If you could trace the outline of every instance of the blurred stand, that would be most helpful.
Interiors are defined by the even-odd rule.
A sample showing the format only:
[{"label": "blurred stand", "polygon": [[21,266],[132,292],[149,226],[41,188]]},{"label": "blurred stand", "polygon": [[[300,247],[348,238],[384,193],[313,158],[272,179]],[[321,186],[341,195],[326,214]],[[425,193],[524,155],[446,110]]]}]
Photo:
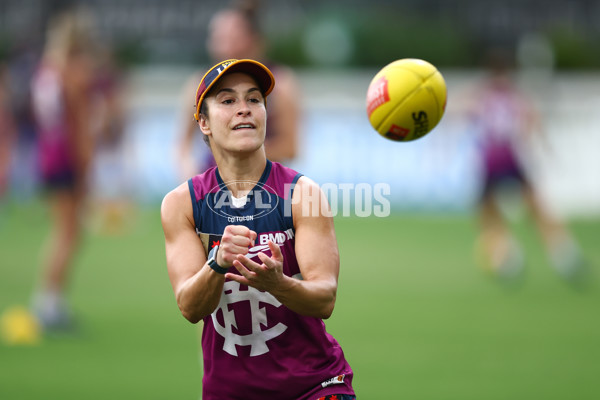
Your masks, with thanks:
[{"label": "blurred stand", "polygon": [[[267,104],[267,130],[265,144],[266,157],[272,161],[285,162],[292,160],[297,155],[300,126],[300,89],[294,72],[288,67],[274,62],[266,57],[267,43],[260,26],[260,2],[255,0],[233,1],[231,6],[223,9],[214,14],[208,25],[207,49],[213,64],[228,59],[252,59],[262,62],[274,73],[276,84]],[[184,100],[180,137],[177,152],[182,179],[186,179],[203,171],[214,164],[210,150],[206,145],[202,150],[193,144],[200,133],[197,122],[193,117],[194,110],[193,100],[202,75],[196,72],[188,81],[183,92]]]}]

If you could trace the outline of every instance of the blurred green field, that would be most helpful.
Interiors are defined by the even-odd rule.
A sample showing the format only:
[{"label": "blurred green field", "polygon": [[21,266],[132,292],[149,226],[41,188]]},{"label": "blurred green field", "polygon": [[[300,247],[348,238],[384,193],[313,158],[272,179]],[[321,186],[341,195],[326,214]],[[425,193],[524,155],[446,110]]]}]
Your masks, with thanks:
[{"label": "blurred green field", "polygon": [[[584,289],[573,289],[559,278],[546,261],[533,227],[524,222],[516,224],[517,234],[525,246],[528,258],[527,271],[520,285],[507,286],[491,280],[474,265],[471,252],[477,224],[468,216],[433,216],[397,215],[386,218],[336,218],[336,224],[342,261],[337,307],[326,326],[342,345],[355,373],[355,387],[360,399],[545,399],[599,399],[600,395],[600,294],[594,278]],[[158,207],[138,210],[131,227],[118,236],[92,232],[87,235],[72,282],[71,298],[83,326],[78,336],[45,339],[38,347],[0,345],[0,400],[51,399],[199,399],[201,377],[197,349],[197,330],[179,315],[166,272]],[[38,251],[47,228],[46,210],[36,203],[23,205],[7,204],[0,212],[0,312],[13,305],[27,304],[38,266]],[[600,262],[600,220],[571,222],[571,227],[583,247],[592,269],[592,279]]]}]

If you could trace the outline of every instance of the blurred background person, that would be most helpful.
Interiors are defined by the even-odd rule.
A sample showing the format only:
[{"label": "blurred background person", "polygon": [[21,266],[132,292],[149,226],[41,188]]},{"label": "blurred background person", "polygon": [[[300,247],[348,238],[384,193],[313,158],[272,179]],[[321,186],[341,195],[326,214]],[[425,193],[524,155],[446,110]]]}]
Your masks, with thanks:
[{"label": "blurred background person", "polygon": [[125,143],[126,125],[125,88],[126,78],[124,74],[124,68],[117,58],[112,47],[104,44],[97,52],[98,71],[94,80],[94,92],[98,101],[96,112],[98,117],[95,121],[96,141],[93,170],[91,174],[92,185],[94,189],[92,193],[94,202],[94,226],[99,232],[110,234],[117,234],[124,231],[127,218],[132,213],[130,189],[131,185]]},{"label": "blurred background person", "polygon": [[[300,108],[299,87],[296,75],[289,67],[272,62],[266,57],[267,44],[262,32],[259,19],[259,10],[260,2],[255,0],[235,1],[228,7],[214,14],[209,23],[206,44],[212,63],[232,58],[241,59],[251,58],[262,62],[273,72],[277,83],[267,105],[268,124],[265,148],[268,160],[287,163],[297,155],[300,117]],[[190,111],[194,107],[186,102],[184,108],[177,152],[182,178],[186,179],[215,164],[211,152],[206,147],[202,161],[196,160],[193,156],[194,139],[199,133],[196,121],[190,117]],[[189,80],[184,91],[184,99],[193,98],[202,75],[197,73]]]},{"label": "blurred background person", "polygon": [[83,209],[87,187],[87,179],[94,151],[93,130],[98,112],[94,88],[94,79],[96,72],[90,17],[74,11],[64,11],[53,18],[49,23],[44,50],[38,67],[31,82],[32,104],[37,129],[38,162],[45,195],[51,210],[51,227],[42,252],[40,276],[32,300],[32,310],[46,331],[69,329],[73,327],[72,314],[65,298],[69,275],[78,248],[81,242]]},{"label": "blurred background person", "polygon": [[481,159],[483,184],[479,205],[480,234],[476,250],[483,267],[497,276],[511,278],[518,276],[524,267],[524,256],[521,247],[511,232],[500,203],[503,195],[519,193],[534,220],[552,265],[562,277],[572,280],[580,276],[583,260],[578,245],[564,224],[548,210],[527,171],[527,162],[531,155],[532,146],[543,144],[548,151],[548,144],[544,139],[540,117],[531,99],[519,90],[514,79],[514,56],[508,48],[494,47],[488,50],[484,61],[485,75],[484,79],[470,96],[469,112],[476,128]]}]

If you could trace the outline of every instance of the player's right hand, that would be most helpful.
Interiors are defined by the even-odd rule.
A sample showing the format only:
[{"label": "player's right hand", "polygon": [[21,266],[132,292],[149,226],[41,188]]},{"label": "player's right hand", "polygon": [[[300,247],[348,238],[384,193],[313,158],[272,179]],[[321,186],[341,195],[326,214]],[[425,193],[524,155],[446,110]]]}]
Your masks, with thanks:
[{"label": "player's right hand", "polygon": [[225,229],[219,244],[219,248],[216,261],[222,268],[228,268],[232,266],[234,261],[238,255],[246,255],[251,247],[253,247],[257,236],[257,233],[242,225],[228,225]]}]

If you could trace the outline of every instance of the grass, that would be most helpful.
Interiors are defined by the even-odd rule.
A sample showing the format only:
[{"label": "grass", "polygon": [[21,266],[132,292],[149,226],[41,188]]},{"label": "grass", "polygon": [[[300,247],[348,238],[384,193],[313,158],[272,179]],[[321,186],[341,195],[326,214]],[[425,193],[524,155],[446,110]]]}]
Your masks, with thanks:
[{"label": "grass", "polygon": [[[525,277],[519,285],[507,286],[491,280],[472,263],[472,246],[477,226],[469,216],[423,216],[402,214],[384,218],[336,218],[336,226],[342,261],[338,299],[334,315],[325,324],[342,345],[355,373],[355,387],[360,399],[402,398],[419,399],[600,399],[600,385],[596,378],[600,371],[600,319],[597,314],[600,297],[597,282],[592,279],[584,289],[577,290],[562,281],[548,264],[534,231],[527,223],[515,223],[516,234],[525,247],[528,262]],[[119,236],[90,232],[77,259],[70,296],[83,327],[76,337],[46,338],[39,346],[0,346],[0,399],[198,399],[201,377],[198,359],[197,330],[179,315],[166,272],[162,232],[157,208],[139,209],[129,228]],[[28,303],[39,260],[38,251],[48,227],[46,210],[36,203],[20,205],[6,204],[0,214],[0,312],[11,305]],[[594,272],[600,264],[600,221],[572,221],[571,226]]]}]

